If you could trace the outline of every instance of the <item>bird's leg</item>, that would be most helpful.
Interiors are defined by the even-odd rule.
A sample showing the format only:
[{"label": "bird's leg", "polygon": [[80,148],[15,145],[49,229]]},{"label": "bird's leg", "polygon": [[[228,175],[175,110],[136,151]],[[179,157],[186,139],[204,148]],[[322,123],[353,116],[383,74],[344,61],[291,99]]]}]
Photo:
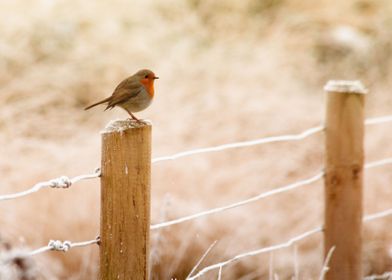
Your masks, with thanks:
[{"label": "bird's leg", "polygon": [[127,109],[126,110],[132,118],[134,120],[135,120],[140,123],[141,122],[143,122],[135,116]]}]

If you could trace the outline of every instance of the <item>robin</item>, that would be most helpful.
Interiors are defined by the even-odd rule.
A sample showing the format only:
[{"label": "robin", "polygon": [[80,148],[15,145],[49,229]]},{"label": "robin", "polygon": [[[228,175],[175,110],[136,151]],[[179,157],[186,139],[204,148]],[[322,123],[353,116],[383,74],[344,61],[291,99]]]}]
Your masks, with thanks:
[{"label": "robin", "polygon": [[127,111],[132,118],[140,123],[140,120],[133,115],[133,113],[141,111],[147,108],[152,102],[154,95],[154,81],[159,78],[150,70],[146,69],[142,69],[133,75],[123,80],[115,89],[111,96],[89,106],[84,109],[87,110],[91,108],[100,104],[107,103],[107,106],[105,110],[114,108],[116,106],[120,107]]}]

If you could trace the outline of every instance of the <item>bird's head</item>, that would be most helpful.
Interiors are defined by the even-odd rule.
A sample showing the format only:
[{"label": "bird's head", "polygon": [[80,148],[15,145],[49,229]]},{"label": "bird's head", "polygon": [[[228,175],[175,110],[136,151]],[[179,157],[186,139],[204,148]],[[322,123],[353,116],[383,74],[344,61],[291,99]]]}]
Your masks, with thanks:
[{"label": "bird's head", "polygon": [[136,74],[141,80],[145,80],[147,83],[147,81],[152,82],[156,79],[158,79],[160,78],[156,76],[155,73],[150,70],[146,69],[141,69],[143,70],[139,70]]},{"label": "bird's head", "polygon": [[154,95],[154,82],[157,78],[158,79],[160,78],[156,76],[155,73],[150,70],[146,69],[141,69],[143,70],[139,70],[135,75],[139,77],[140,79],[140,81],[145,87],[151,96],[152,98]]}]

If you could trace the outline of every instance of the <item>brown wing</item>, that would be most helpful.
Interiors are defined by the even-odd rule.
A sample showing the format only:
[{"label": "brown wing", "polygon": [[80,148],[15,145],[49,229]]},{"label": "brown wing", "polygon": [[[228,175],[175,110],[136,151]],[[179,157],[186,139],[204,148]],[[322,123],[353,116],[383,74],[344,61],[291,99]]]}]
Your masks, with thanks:
[{"label": "brown wing", "polygon": [[126,102],[131,98],[135,97],[136,96],[141,92],[143,85],[139,82],[134,80],[130,77],[122,81],[115,89],[111,97],[105,110],[110,109],[111,109],[117,105]]}]

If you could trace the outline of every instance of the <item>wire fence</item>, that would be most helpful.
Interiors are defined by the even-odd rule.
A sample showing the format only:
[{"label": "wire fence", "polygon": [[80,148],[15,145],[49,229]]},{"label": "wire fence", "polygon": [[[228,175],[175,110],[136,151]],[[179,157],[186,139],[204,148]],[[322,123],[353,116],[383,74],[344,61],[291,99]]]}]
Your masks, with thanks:
[{"label": "wire fence", "polygon": [[[153,225],[151,227],[152,230],[159,229],[189,221],[203,217],[218,213],[242,206],[252,203],[271,196],[292,190],[305,186],[318,181],[323,178],[325,172],[321,171],[309,178],[299,181],[265,192],[253,197],[234,203],[224,206],[216,208],[211,209],[187,216]],[[365,169],[368,169],[382,166],[392,164],[392,158],[383,159],[365,164]]]},{"label": "wire fence", "polygon": [[[322,179],[324,175],[324,171],[320,171],[308,178],[280,187],[271,190],[243,200],[223,206],[206,210],[201,212],[156,224],[150,227],[151,230],[160,229],[212,215],[236,208],[279,194],[312,184]],[[168,156],[158,157],[151,160],[153,164],[195,155],[216,152],[225,150],[286,141],[296,141],[301,140],[318,133],[324,130],[324,126],[315,126],[297,134],[290,134],[278,136],[266,137],[248,141],[237,142],[210,147],[195,149],[178,153]],[[225,261],[208,266],[202,269],[192,276],[195,271],[191,271],[187,279],[196,279],[215,269],[219,270],[218,277],[221,277],[223,268],[244,258],[253,256],[289,247],[298,242],[323,231],[321,226],[320,226],[298,235],[282,243],[243,253]],[[23,197],[34,193],[45,188],[68,188],[79,181],[101,177],[101,172],[98,167],[93,173],[81,175],[71,178],[64,176],[47,181],[37,183],[34,186],[27,190],[11,194],[0,195],[0,201],[4,201]],[[49,251],[61,251],[66,252],[72,248],[88,246],[100,243],[99,237],[91,240],[79,242],[52,240],[45,246],[32,251],[19,253],[10,256],[5,261],[18,257],[31,257]],[[383,211],[365,216],[362,221],[367,222],[392,215],[392,209],[388,209]],[[387,158],[372,162],[364,164],[365,169],[370,169],[387,165],[392,164],[392,158]],[[370,125],[392,122],[392,115],[366,119],[365,124]],[[365,277],[365,279],[388,279],[391,275],[390,271],[385,274]]]},{"label": "wire fence", "polygon": [[100,177],[101,173],[100,168],[96,168],[92,174],[87,174],[76,176],[71,179],[66,176],[62,176],[48,181],[40,182],[34,185],[34,186],[27,190],[11,194],[1,195],[0,197],[0,201],[10,200],[26,196],[37,192],[42,189],[47,188],[70,188],[74,184],[78,182],[83,180],[92,179]]},{"label": "wire fence", "polygon": [[[289,134],[269,137],[265,137],[247,141],[236,142],[210,147],[194,149],[177,153],[171,155],[153,158],[152,161],[153,164],[166,161],[170,161],[199,154],[202,154],[215,152],[238,148],[254,146],[264,144],[280,142],[295,141],[302,140],[310,136],[318,133],[324,130],[324,126],[317,126],[305,130],[302,132],[295,134]],[[75,177],[71,179],[67,176],[63,176],[47,181],[37,183],[34,186],[27,190],[12,194],[0,195],[0,201],[14,199],[29,195],[45,188],[68,188],[72,185],[82,180],[98,178],[101,174],[100,168],[96,168],[92,174],[86,174]],[[386,116],[365,119],[365,125],[371,125],[392,122],[392,115],[388,115]],[[392,157],[384,160],[387,161],[392,161]],[[383,164],[383,162],[373,163],[374,164]]]},{"label": "wire fence", "polygon": [[152,164],[166,161],[173,160],[194,155],[215,152],[222,151],[230,149],[246,147],[254,146],[264,144],[280,142],[292,141],[296,141],[304,139],[310,136],[322,131],[324,129],[323,126],[316,126],[308,129],[298,134],[293,134],[261,138],[253,140],[232,143],[226,144],[210,147],[195,149],[178,153],[168,156],[159,157],[152,160]]},{"label": "wire fence", "polygon": [[38,248],[32,251],[22,250],[21,249],[9,251],[7,254],[3,254],[2,258],[0,260],[0,265],[9,263],[16,259],[20,259],[25,258],[32,257],[39,254],[51,251],[57,251],[68,252],[71,248],[84,247],[89,246],[95,244],[99,244],[100,240],[98,236],[96,239],[78,242],[73,242],[66,240],[67,241],[53,240],[49,241],[48,245]]},{"label": "wire fence", "polygon": [[296,182],[273,190],[265,192],[253,197],[234,203],[221,207],[210,209],[205,211],[173,220],[164,222],[154,225],[150,227],[152,230],[159,229],[178,224],[196,219],[218,213],[249,204],[271,196],[292,190],[303,186],[308,185],[319,180],[323,177],[324,172],[320,172],[315,175],[307,179]]},{"label": "wire fence", "polygon": [[[210,271],[218,269],[221,271],[222,268],[245,258],[248,257],[259,255],[264,253],[268,253],[292,246],[296,243],[323,231],[323,226],[319,226],[315,228],[298,235],[282,243],[277,244],[272,246],[266,247],[251,251],[246,252],[235,256],[229,259],[206,267],[201,270],[196,274],[187,278],[189,280],[197,279],[201,277]],[[392,215],[392,208],[387,210],[370,215],[366,215],[363,219],[364,222],[367,222],[381,218]]]},{"label": "wire fence", "polygon": [[[270,246],[242,253],[224,261],[205,267],[196,274],[192,276],[194,270],[192,270],[188,276],[189,280],[200,278],[210,271],[218,269],[221,274],[223,268],[243,259],[249,257],[271,252],[290,247],[299,242],[307,238],[323,231],[323,226],[318,226],[313,229],[300,234],[284,242]],[[98,236],[94,239],[80,242],[76,242],[55,240],[50,240],[48,245],[41,247],[29,252],[18,252],[14,254],[10,254],[7,258],[3,258],[3,262],[11,261],[12,259],[19,258],[29,257],[50,251],[59,251],[66,252],[73,248],[79,247],[83,247],[95,244],[99,244],[100,240]],[[392,215],[392,208],[376,213],[367,215],[363,218],[363,222],[367,222],[386,217]],[[206,252],[203,256],[202,259],[206,256],[211,249],[216,244],[216,240]],[[385,277],[384,274],[381,276],[368,276],[371,277]],[[200,260],[195,267],[199,266],[201,262]],[[378,278],[367,278],[364,279],[380,279]]]}]

